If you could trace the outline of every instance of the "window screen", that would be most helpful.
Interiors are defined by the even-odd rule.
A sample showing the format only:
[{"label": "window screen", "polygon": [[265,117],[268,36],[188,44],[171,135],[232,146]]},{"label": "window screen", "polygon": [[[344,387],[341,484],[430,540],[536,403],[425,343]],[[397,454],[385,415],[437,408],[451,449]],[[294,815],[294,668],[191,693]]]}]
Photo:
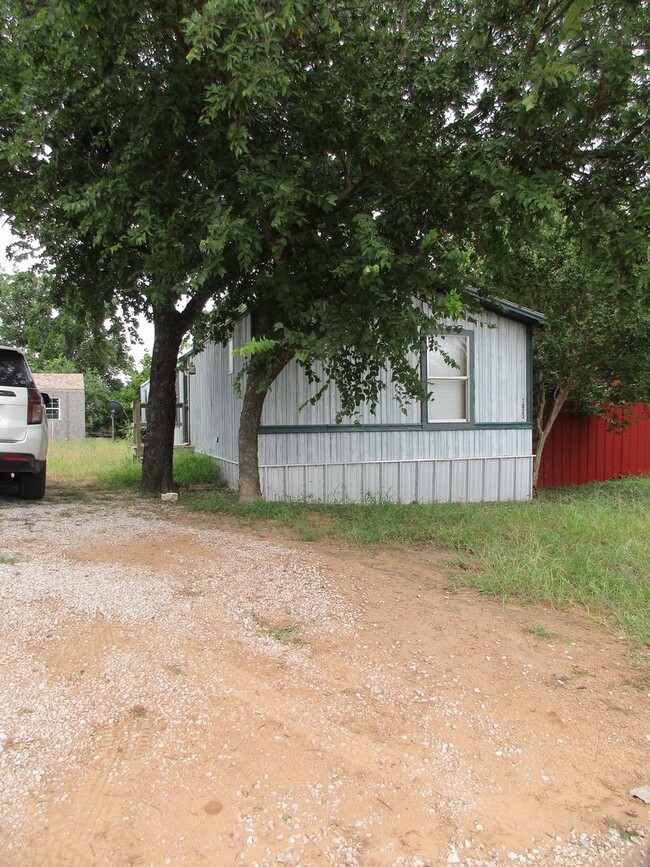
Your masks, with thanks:
[{"label": "window screen", "polygon": [[[446,335],[439,337],[440,348],[429,348],[427,355],[427,388],[432,394],[428,404],[428,421],[432,423],[445,422],[469,422],[469,335]],[[457,365],[455,366],[448,362],[445,355]]]}]

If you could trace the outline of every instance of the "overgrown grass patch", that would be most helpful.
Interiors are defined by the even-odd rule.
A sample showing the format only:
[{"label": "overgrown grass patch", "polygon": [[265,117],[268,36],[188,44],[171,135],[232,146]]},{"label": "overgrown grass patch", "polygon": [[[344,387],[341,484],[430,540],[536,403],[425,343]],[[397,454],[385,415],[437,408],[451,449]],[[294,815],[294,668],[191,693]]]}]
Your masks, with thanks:
[{"label": "overgrown grass patch", "polygon": [[[87,438],[83,440],[50,443],[48,457],[48,478],[51,483],[67,486],[80,486],[112,491],[137,489],[141,479],[141,463],[133,459],[130,441],[95,438]],[[219,484],[220,478],[218,466],[208,456],[196,454],[192,449],[177,449],[174,453],[174,476],[176,484],[182,487],[205,484]]]},{"label": "overgrown grass patch", "polygon": [[541,624],[532,624],[524,629],[525,632],[537,638],[545,640],[553,640],[559,637],[559,633],[548,629],[548,628]]},{"label": "overgrown grass patch", "polygon": [[221,485],[221,478],[219,468],[213,459],[206,455],[194,453],[193,449],[182,448],[174,451],[174,481],[181,489],[197,485]]},{"label": "overgrown grass patch", "polygon": [[498,598],[544,603],[561,608],[580,606],[601,622],[618,625],[628,636],[650,645],[650,479],[639,478],[544,492],[531,503],[398,505],[383,503],[326,506],[306,503],[274,503],[261,501],[244,505],[223,489],[194,497],[189,504],[191,509],[226,512],[247,523],[277,524],[290,528],[297,537],[308,540],[342,539],[354,545],[373,546],[384,544],[428,545],[451,552],[455,581]]},{"label": "overgrown grass patch", "polygon": [[141,474],[141,465],[133,459],[130,441],[99,438],[85,438],[87,439],[61,442],[55,441],[50,443],[48,454],[48,482],[61,485],[68,489],[78,487],[112,491],[130,489],[136,489],[140,482]]}]

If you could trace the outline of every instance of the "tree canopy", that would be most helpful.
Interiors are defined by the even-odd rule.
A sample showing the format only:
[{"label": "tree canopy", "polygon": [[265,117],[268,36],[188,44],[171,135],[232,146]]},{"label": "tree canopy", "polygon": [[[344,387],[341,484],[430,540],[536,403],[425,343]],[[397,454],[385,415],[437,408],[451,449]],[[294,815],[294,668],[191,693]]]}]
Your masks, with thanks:
[{"label": "tree canopy", "polygon": [[[648,72],[643,53],[648,4],[642,0],[608,0],[597,5],[582,0],[496,5],[477,0],[458,3],[298,0],[267,4],[254,0],[210,0],[199,7],[188,0],[74,4],[60,0],[47,4],[3,0],[2,107],[0,111],[0,204],[13,218],[14,228],[40,239],[61,293],[76,293],[91,306],[120,303],[126,311],[149,310],[155,324],[145,488],[171,486],[174,360],[184,332],[198,323],[197,335],[223,337],[241,305],[255,315],[257,341],[248,364],[240,442],[240,473],[247,496],[258,493],[256,442],[264,391],[291,357],[312,372],[317,359],[341,390],[346,411],[360,401],[376,401],[380,369],[388,362],[405,395],[419,394],[419,379],[405,361],[407,351],[436,329],[442,316],[459,314],[465,285],[488,287],[511,276],[513,250],[519,250],[546,222],[560,219],[587,243],[619,260],[639,247],[647,211],[643,182],[647,161]],[[216,299],[209,322],[198,316],[209,297]]]},{"label": "tree canopy", "polygon": [[608,255],[596,256],[583,249],[578,239],[569,235],[561,225],[543,230],[530,244],[522,246],[513,260],[515,277],[509,288],[519,301],[544,310],[547,318],[545,327],[537,330],[534,340],[535,419],[536,449],[533,478],[536,484],[545,443],[555,420],[562,409],[570,405],[575,410],[603,416],[619,424],[629,421],[629,414],[611,411],[650,401],[650,296],[645,283],[646,259],[639,248],[637,258],[630,251],[624,263],[616,263]]},{"label": "tree canopy", "polygon": [[199,248],[216,188],[214,169],[219,161],[221,132],[198,124],[206,81],[198,64],[190,68],[180,21],[192,8],[184,2],[67,3],[4,3],[0,78],[2,89],[0,163],[0,207],[11,216],[13,232],[38,240],[44,264],[53,278],[56,297],[76,302],[101,322],[119,311],[128,319],[141,312],[153,319],[155,330],[151,383],[152,400],[148,444],[142,479],[149,490],[172,488],[175,365],[180,342],[208,298],[219,289],[214,276],[224,270],[220,260],[207,260]]},{"label": "tree canopy", "polygon": [[627,268],[631,250],[637,266],[646,224],[645,172],[648,77],[639,39],[644,4],[541,3],[530,9],[489,7],[485,4],[365,3],[351,7],[327,3],[294,4],[290,19],[246,1],[236,8],[217,0],[193,15],[186,31],[194,47],[189,57],[210,57],[220,73],[208,91],[204,119],[227,126],[231,150],[238,156],[237,193],[220,216],[218,238],[228,234],[255,271],[255,286],[242,300],[255,315],[258,343],[252,344],[240,434],[240,480],[257,495],[256,435],[265,387],[289,357],[297,358],[311,373],[311,362],[318,358],[341,392],[346,414],[363,399],[373,405],[381,382],[378,372],[388,362],[405,395],[419,395],[419,377],[405,362],[407,351],[438,326],[441,315],[457,315],[461,289],[470,284],[511,294],[512,271],[524,247],[555,223],[584,250]]},{"label": "tree canopy", "polygon": [[132,387],[125,387],[124,380],[136,383],[148,377],[148,361],[145,365],[146,372],[139,372],[129,351],[123,323],[118,319],[105,323],[100,323],[83,309],[76,306],[69,310],[65,303],[56,304],[53,296],[51,278],[30,272],[21,272],[13,275],[0,274],[0,343],[17,346],[24,349],[32,371],[64,373],[83,373],[85,378],[86,429],[87,433],[99,433],[110,428],[110,417],[106,409],[107,400],[117,399],[129,406],[134,397]]},{"label": "tree canopy", "polygon": [[31,367],[37,370],[44,370],[61,359],[66,361],[71,370],[81,372],[93,370],[109,384],[116,382],[120,375],[132,367],[133,361],[130,355],[123,325],[118,319],[107,324],[98,322],[79,308],[69,309],[64,305],[57,306],[52,294],[51,280],[47,277],[40,277],[28,271],[13,275],[0,275],[0,342],[21,347],[25,350]]}]

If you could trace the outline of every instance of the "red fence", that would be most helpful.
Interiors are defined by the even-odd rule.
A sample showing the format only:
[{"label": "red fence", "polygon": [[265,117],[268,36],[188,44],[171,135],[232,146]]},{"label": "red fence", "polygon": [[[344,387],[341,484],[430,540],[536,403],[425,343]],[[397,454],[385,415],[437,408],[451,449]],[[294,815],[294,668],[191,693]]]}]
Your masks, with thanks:
[{"label": "red fence", "polygon": [[604,481],[622,476],[650,474],[650,405],[639,404],[633,408],[634,421],[621,432],[609,430],[606,421],[598,417],[567,412],[558,417],[547,440],[542,458],[538,480],[538,487],[555,487],[582,484],[594,481]]}]

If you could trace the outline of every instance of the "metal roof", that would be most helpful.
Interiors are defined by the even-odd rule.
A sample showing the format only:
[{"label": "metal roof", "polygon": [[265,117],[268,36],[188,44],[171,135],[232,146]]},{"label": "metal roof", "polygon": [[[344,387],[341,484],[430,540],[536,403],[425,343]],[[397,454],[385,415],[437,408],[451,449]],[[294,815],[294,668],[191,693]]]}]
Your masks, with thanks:
[{"label": "metal roof", "polygon": [[546,315],[504,299],[485,296],[475,289],[468,289],[464,291],[469,297],[477,301],[481,306],[490,311],[495,312],[506,317],[528,324],[543,324],[546,320]]}]

